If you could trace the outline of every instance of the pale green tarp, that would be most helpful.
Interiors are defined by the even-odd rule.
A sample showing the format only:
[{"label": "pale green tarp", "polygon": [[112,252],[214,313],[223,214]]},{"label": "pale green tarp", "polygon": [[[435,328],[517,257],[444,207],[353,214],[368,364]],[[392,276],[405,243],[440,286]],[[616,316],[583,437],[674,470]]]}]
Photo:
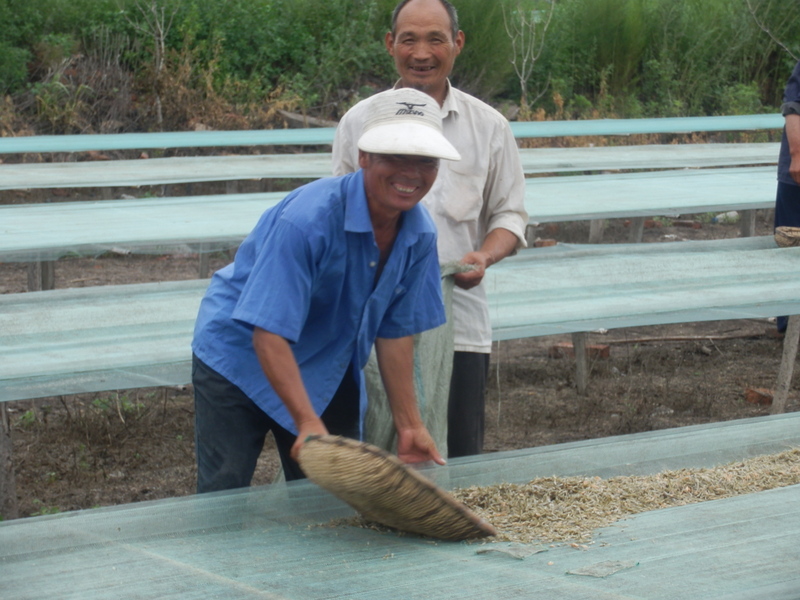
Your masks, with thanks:
[{"label": "pale green tarp", "polygon": [[[316,178],[332,176],[331,153],[172,157],[167,158],[102,161],[29,163],[0,165],[0,189],[136,186],[194,182],[227,181],[274,178]],[[632,169],[669,169],[776,164],[779,153],[779,142],[762,143],[728,143],[577,147],[563,148],[525,148],[518,150],[525,174]]]},{"label": "pale green tarp", "polygon": [[[455,285],[453,274],[468,268],[457,263],[442,264],[442,289],[447,318],[447,322],[442,326],[415,336],[414,362],[416,395],[423,420],[443,457],[447,457],[447,412],[453,353],[453,328],[451,316],[453,290]],[[374,350],[364,371],[369,402],[365,422],[364,440],[396,454],[396,433],[384,387],[382,383]]]},{"label": "pale green tarp", "polygon": [[[595,532],[596,543],[581,551],[562,543],[519,560],[498,553],[476,554],[490,547],[507,548],[506,544],[437,543],[412,535],[395,535],[358,527],[332,526],[331,520],[352,517],[353,510],[308,480],[281,486],[264,486],[0,522],[0,596],[5,600],[53,599],[66,600],[216,599],[235,600],[467,600],[544,598],[548,600],[676,600],[797,600],[800,587],[797,540],[800,536],[800,485],[644,513]],[[537,477],[647,475],[670,469],[710,467],[800,445],[800,412],[539,447],[451,460],[449,466],[425,469],[423,474],[444,489],[528,482]],[[607,561],[638,562],[640,566],[605,577],[583,577],[565,574]]]},{"label": "pale green tarp", "polygon": [[[265,210],[276,204],[285,196],[285,192],[254,193],[50,203],[0,206],[0,262],[54,260],[71,253],[98,255],[105,251],[146,253],[205,252],[234,247],[246,237]],[[734,168],[666,170],[668,171],[544,177],[526,179],[525,206],[533,222],[539,223],[580,220],[688,214],[775,207],[775,166]]]},{"label": "pale green tarp", "polygon": [[[265,145],[327,145],[333,142],[336,127],[233,131],[134,133],[123,134],[26,136],[0,138],[0,153],[74,152],[129,149],[219,147]],[[515,138],[602,135],[626,135],[648,133],[665,133],[705,131],[733,131],[783,128],[783,117],[777,113],[772,114],[634,119],[604,119],[594,120],[510,122]]]}]

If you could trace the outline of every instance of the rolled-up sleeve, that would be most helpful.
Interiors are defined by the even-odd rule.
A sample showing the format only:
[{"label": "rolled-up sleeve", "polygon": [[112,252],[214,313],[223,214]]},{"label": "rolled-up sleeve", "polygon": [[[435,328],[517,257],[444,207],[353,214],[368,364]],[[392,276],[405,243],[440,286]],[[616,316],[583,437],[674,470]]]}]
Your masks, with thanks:
[{"label": "rolled-up sleeve", "polygon": [[488,177],[486,183],[485,195],[487,224],[486,229],[487,233],[499,227],[511,232],[518,238],[517,249],[526,247],[525,232],[529,217],[525,207],[525,179],[516,142],[510,127],[506,122],[491,141],[491,153]]},{"label": "rolled-up sleeve", "polygon": [[781,109],[782,115],[785,116],[788,114],[800,114],[800,62],[798,62],[793,70],[785,88],[783,102]]}]

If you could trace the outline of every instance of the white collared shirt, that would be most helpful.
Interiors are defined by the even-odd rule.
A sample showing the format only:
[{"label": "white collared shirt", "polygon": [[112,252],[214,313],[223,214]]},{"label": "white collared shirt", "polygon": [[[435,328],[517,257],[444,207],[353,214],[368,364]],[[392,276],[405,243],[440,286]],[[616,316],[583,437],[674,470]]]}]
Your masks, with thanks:
[{"label": "white collared shirt", "polygon": [[[448,81],[448,92],[443,107],[443,133],[461,155],[461,161],[441,160],[436,182],[422,201],[437,225],[439,258],[442,263],[461,260],[467,253],[479,250],[487,234],[498,227],[508,230],[518,237],[517,248],[525,247],[525,229],[528,219],[524,204],[525,183],[516,142],[508,122],[499,112],[476,98],[450,86]],[[485,290],[482,284],[469,290],[456,288],[453,298],[453,321],[455,333],[455,350],[486,353],[491,351],[491,331]],[[366,109],[370,102],[370,97],[360,102],[346,113],[338,125],[333,145],[333,171],[336,176],[359,169],[357,142],[360,136]]]}]

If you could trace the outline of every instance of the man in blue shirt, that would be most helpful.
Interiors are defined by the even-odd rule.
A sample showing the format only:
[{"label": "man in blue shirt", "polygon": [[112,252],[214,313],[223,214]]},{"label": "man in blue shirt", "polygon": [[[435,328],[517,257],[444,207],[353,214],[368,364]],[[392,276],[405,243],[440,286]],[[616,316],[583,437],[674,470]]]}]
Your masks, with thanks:
[{"label": "man in blue shirt", "polygon": [[267,432],[273,432],[287,480],[304,477],[295,459],[307,436],[331,433],[359,438],[367,401],[361,371],[374,344],[398,436],[398,457],[406,462],[434,461],[444,463],[420,417],[413,386],[413,335],[444,323],[435,227],[426,210],[418,204],[436,179],[439,159],[459,160],[459,154],[441,133],[441,113],[437,101],[414,89],[385,91],[372,109],[358,141],[360,171],[340,177],[323,179],[297,189],[264,215],[238,251],[234,262],[215,274],[200,307],[193,341],[198,493],[249,486]]}]

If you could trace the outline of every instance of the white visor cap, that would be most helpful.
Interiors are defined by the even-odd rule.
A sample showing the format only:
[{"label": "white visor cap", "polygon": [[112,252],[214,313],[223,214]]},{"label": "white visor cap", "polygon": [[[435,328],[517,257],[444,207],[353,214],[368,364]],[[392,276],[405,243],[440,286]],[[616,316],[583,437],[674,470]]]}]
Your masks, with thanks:
[{"label": "white visor cap", "polygon": [[357,145],[360,150],[371,153],[425,156],[449,160],[460,160],[461,156],[442,133],[442,113],[437,101],[423,92],[410,88],[400,88],[386,91],[373,96],[369,105],[365,123]]}]

